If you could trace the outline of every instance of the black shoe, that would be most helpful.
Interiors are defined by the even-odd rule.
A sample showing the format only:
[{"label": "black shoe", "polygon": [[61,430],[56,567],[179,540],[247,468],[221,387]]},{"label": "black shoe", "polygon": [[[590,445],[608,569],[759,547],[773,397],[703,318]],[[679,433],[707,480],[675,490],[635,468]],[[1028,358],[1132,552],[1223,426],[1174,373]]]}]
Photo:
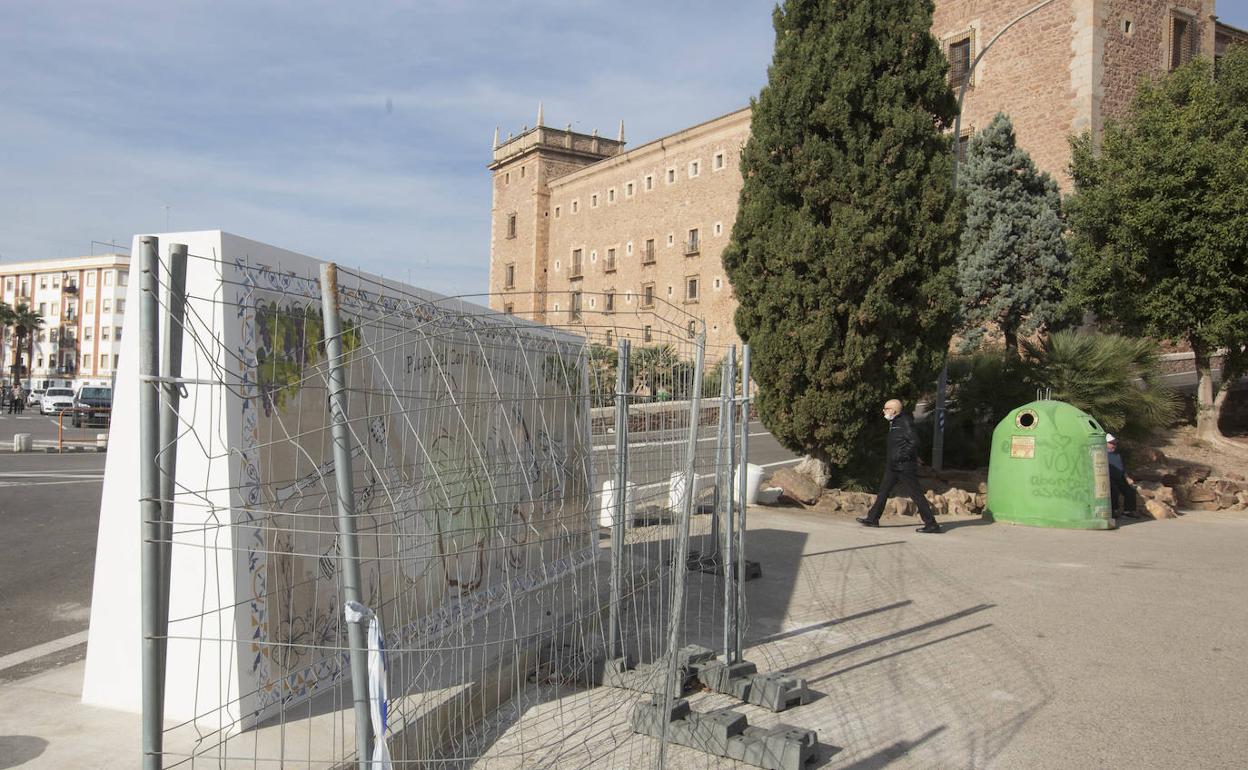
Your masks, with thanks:
[{"label": "black shoe", "polygon": [[863,526],[879,528],[879,524],[878,522],[865,517],[859,517],[854,519]]},{"label": "black shoe", "polygon": [[939,524],[926,524],[922,527],[916,528],[916,532],[923,533],[940,533],[944,531]]}]

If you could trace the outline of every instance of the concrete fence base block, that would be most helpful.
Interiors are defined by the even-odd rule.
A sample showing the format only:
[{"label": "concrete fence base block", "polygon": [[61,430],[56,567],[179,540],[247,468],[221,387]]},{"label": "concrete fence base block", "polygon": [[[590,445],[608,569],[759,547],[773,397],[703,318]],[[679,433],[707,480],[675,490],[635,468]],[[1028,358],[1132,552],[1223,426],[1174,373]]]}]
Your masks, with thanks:
[{"label": "concrete fence base block", "polygon": [[[662,696],[668,675],[668,661],[665,655],[651,663],[643,663],[631,668],[627,659],[619,658],[606,662],[603,683],[608,686]],[[698,645],[688,645],[677,651],[677,675],[672,687],[672,697],[679,697],[690,682],[695,678],[698,667],[714,659],[714,652]]]},{"label": "concrete fence base block", "polygon": [[28,452],[32,451],[33,445],[33,436],[29,433],[17,433],[13,435],[12,448],[12,452]]},{"label": "concrete fence base block", "polygon": [[664,738],[664,719],[667,720],[666,737],[669,742],[717,756],[725,757],[768,770],[801,770],[816,757],[817,737],[814,731],[781,724],[772,728],[750,727],[746,715],[725,709],[702,713],[691,710],[686,700],[676,700],[669,714],[663,714],[663,704],[652,701],[635,704],[631,717],[634,732],[660,739]]},{"label": "concrete fence base block", "polygon": [[699,665],[696,675],[698,680],[709,689],[721,693],[731,695],[742,701],[777,712],[809,702],[811,693],[807,687],[805,679],[782,672],[758,673],[755,665],[747,661],[742,661],[729,665],[717,660]]}]

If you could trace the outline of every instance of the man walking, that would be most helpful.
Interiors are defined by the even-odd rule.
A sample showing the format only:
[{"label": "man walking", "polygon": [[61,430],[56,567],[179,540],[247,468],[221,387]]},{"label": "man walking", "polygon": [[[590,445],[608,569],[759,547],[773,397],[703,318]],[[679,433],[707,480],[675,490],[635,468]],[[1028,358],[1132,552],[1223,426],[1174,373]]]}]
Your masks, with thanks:
[{"label": "man walking", "polygon": [[891,398],[883,407],[883,415],[889,422],[885,471],[877,497],[866,516],[855,519],[865,526],[878,527],[880,518],[894,486],[900,483],[903,491],[915,502],[925,526],[916,529],[919,533],[941,533],[942,529],[936,520],[933,512],[918,483],[917,473],[918,440],[910,415],[903,413],[901,401]]}]

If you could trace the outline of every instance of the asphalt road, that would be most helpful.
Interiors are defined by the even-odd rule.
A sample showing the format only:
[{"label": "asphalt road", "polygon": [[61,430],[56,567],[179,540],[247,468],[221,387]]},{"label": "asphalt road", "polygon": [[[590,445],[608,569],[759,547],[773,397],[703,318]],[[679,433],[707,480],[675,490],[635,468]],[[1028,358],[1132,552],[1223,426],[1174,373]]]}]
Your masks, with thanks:
[{"label": "asphalt road", "polygon": [[0,558],[0,656],[79,632],[87,629],[105,454],[22,454],[0,453],[0,524],[4,532],[4,558]]}]

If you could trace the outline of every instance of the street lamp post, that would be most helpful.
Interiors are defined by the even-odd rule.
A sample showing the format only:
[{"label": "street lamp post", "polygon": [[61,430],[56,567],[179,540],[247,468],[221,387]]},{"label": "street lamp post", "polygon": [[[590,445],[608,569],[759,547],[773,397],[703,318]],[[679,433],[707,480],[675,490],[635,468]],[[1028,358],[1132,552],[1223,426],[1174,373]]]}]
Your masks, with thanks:
[{"label": "street lamp post", "polygon": [[[952,158],[952,187],[956,195],[958,183],[959,155],[962,111],[965,95],[975,69],[986,53],[1004,33],[1021,21],[1054,2],[1056,0],[1043,0],[1016,17],[999,30],[979,52],[972,61],[959,89],[955,119]],[[946,360],[939,375],[933,437],[932,460],[932,468],[938,472],[943,469],[945,406],[948,374],[947,353]]]}]

